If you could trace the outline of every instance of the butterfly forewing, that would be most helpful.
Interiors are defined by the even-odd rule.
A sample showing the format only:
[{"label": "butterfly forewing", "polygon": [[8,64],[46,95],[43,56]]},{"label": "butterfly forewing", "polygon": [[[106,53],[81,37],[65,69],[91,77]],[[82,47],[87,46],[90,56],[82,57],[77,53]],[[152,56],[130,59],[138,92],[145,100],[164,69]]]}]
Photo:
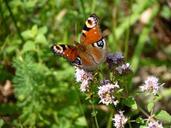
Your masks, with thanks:
[{"label": "butterfly forewing", "polygon": [[78,52],[77,47],[72,46],[68,45],[60,44],[62,45],[53,45],[51,48],[53,53],[54,52],[56,54],[64,57],[68,60],[72,62],[75,61],[76,57],[78,56]]},{"label": "butterfly forewing", "polygon": [[90,44],[94,43],[102,38],[102,33],[99,27],[99,18],[94,14],[92,14],[86,21],[84,26],[82,32],[80,39],[80,42],[87,45]]}]

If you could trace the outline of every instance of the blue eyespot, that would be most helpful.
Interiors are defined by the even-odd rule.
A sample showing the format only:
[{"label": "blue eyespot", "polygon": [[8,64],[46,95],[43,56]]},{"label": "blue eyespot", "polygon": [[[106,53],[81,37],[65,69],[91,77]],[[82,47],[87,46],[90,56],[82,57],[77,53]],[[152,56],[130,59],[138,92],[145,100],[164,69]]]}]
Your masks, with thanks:
[{"label": "blue eyespot", "polygon": [[80,57],[76,57],[76,58],[72,63],[76,64],[77,65],[81,65],[82,64],[81,59]]},{"label": "blue eyespot", "polygon": [[101,40],[97,42],[97,46],[103,48],[104,44],[105,43]]},{"label": "blue eyespot", "polygon": [[105,40],[103,39],[99,40],[99,41],[94,43],[93,46],[94,47],[96,47],[103,48],[105,44]]}]

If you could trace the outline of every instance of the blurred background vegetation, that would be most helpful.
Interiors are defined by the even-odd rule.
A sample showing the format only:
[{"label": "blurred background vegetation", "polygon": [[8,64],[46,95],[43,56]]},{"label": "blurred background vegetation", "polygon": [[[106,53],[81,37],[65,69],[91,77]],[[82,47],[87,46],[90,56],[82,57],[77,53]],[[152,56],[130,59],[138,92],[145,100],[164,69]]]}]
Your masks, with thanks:
[{"label": "blurred background vegetation", "polygon": [[[51,53],[50,48],[53,43],[58,43],[73,44],[74,41],[79,41],[80,33],[86,18],[91,14],[95,13],[100,17],[101,23],[101,27],[104,32],[108,45],[108,51],[111,52],[121,51],[130,63],[135,75],[132,79],[133,87],[133,93],[139,86],[144,78],[149,74],[153,74],[159,77],[161,81],[165,83],[165,88],[159,106],[171,113],[171,91],[170,87],[171,79],[171,0],[105,0],[53,0],[0,0],[0,127],[39,127],[68,128],[95,127],[93,121],[91,113],[93,109],[85,99],[85,95],[80,93],[79,86],[75,81],[74,74],[74,69],[65,59],[55,56]],[[102,109],[98,109],[99,113],[97,117],[100,127],[112,127],[112,123],[108,119],[112,117],[109,112]],[[139,103],[144,104],[145,100],[141,97],[137,97]]]}]

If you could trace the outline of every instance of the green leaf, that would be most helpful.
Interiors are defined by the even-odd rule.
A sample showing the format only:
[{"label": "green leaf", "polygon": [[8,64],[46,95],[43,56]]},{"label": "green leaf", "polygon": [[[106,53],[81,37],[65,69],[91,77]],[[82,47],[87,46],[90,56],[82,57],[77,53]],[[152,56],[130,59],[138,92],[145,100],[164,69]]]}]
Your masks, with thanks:
[{"label": "green leaf", "polygon": [[161,14],[164,18],[169,19],[171,16],[171,12],[169,7],[168,6],[164,6],[161,12]]},{"label": "green leaf", "polygon": [[35,5],[37,1],[35,0],[31,0],[33,1],[25,1],[24,3],[24,7],[28,9],[33,9],[31,8],[35,7]]},{"label": "green leaf", "polygon": [[33,36],[30,30],[25,30],[27,31],[22,32],[22,35],[24,39],[29,39],[33,38]]},{"label": "green leaf", "polygon": [[23,32],[22,33],[22,37],[23,35],[24,39],[32,39],[36,37],[34,36],[36,36],[38,32],[38,28],[37,25],[35,25],[30,29],[32,30],[27,30]]},{"label": "green leaf", "polygon": [[136,123],[144,124],[144,119],[140,117],[139,116],[136,120]]},{"label": "green leaf", "polygon": [[38,33],[41,34],[46,34],[48,29],[46,28],[48,27],[44,26],[40,28],[39,27]]},{"label": "green leaf", "polygon": [[138,128],[147,128],[147,126],[143,125],[142,125]]},{"label": "green leaf", "polygon": [[34,38],[36,36],[38,32],[38,28],[37,25],[34,25],[31,30],[31,32]]},{"label": "green leaf", "polygon": [[167,112],[164,110],[159,111],[157,114],[156,112],[156,117],[157,119],[167,123],[171,123],[171,115]]},{"label": "green leaf", "polygon": [[150,113],[153,108],[154,106],[154,104],[155,103],[151,102],[147,105],[147,109]]},{"label": "green leaf", "polygon": [[42,44],[47,44],[47,41],[44,35],[42,34],[38,34],[35,39],[35,42]]},{"label": "green leaf", "polygon": [[0,120],[0,126],[1,128],[4,124],[4,122],[1,118]]},{"label": "green leaf", "polygon": [[87,125],[85,117],[80,117],[76,120],[76,124],[80,126],[86,126]]},{"label": "green leaf", "polygon": [[124,98],[122,103],[131,108],[134,110],[137,110],[137,105],[135,99],[133,97],[129,97],[125,99]]},{"label": "green leaf", "polygon": [[8,47],[7,46],[6,51],[7,53],[11,53],[15,51],[17,51],[15,50],[19,47],[18,46],[12,45]]},{"label": "green leaf", "polygon": [[35,47],[35,43],[32,41],[29,40],[24,44],[22,52],[24,52],[33,50],[37,49]]},{"label": "green leaf", "polygon": [[96,116],[98,112],[96,111],[94,111],[91,113],[92,117],[95,117]]}]

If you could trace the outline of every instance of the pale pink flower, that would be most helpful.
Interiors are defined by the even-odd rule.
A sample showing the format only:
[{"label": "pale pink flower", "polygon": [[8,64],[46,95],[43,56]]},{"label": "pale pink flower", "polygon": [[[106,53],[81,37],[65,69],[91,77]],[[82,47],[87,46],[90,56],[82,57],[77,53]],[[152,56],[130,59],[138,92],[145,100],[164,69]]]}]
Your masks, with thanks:
[{"label": "pale pink flower", "polygon": [[118,128],[124,128],[124,126],[126,123],[128,119],[123,115],[123,111],[119,111],[119,113],[114,115],[114,118],[112,119],[115,127]]},{"label": "pale pink flower", "polygon": [[80,86],[80,88],[81,92],[85,92],[89,90],[89,81],[87,80],[83,80]]},{"label": "pale pink flower", "polygon": [[120,74],[126,73],[130,71],[131,71],[130,64],[128,63],[124,64],[122,64],[122,65],[115,68],[116,71]]},{"label": "pale pink flower", "polygon": [[152,121],[154,122],[150,122],[149,121],[148,126],[147,128],[163,128],[162,123],[160,123],[157,121]]},{"label": "pale pink flower", "polygon": [[106,104],[106,105],[114,103],[112,104],[117,105],[118,101],[114,99],[116,98],[113,96],[113,93],[115,88],[119,88],[119,86],[117,82],[114,84],[112,84],[108,82],[107,83],[97,88],[100,90],[98,90],[98,94],[100,98],[100,103]]},{"label": "pale pink flower", "polygon": [[83,92],[84,92],[88,91],[89,87],[89,81],[93,79],[93,76],[91,72],[88,72],[83,69],[81,69],[77,67],[76,66],[75,72],[76,70],[75,74],[76,80],[77,82],[81,82],[80,90]]},{"label": "pale pink flower", "polygon": [[147,78],[144,83],[145,84],[140,87],[141,91],[148,92],[152,92],[155,96],[158,92],[160,87],[158,82],[158,78],[157,78],[154,76],[151,76],[147,77]]}]

